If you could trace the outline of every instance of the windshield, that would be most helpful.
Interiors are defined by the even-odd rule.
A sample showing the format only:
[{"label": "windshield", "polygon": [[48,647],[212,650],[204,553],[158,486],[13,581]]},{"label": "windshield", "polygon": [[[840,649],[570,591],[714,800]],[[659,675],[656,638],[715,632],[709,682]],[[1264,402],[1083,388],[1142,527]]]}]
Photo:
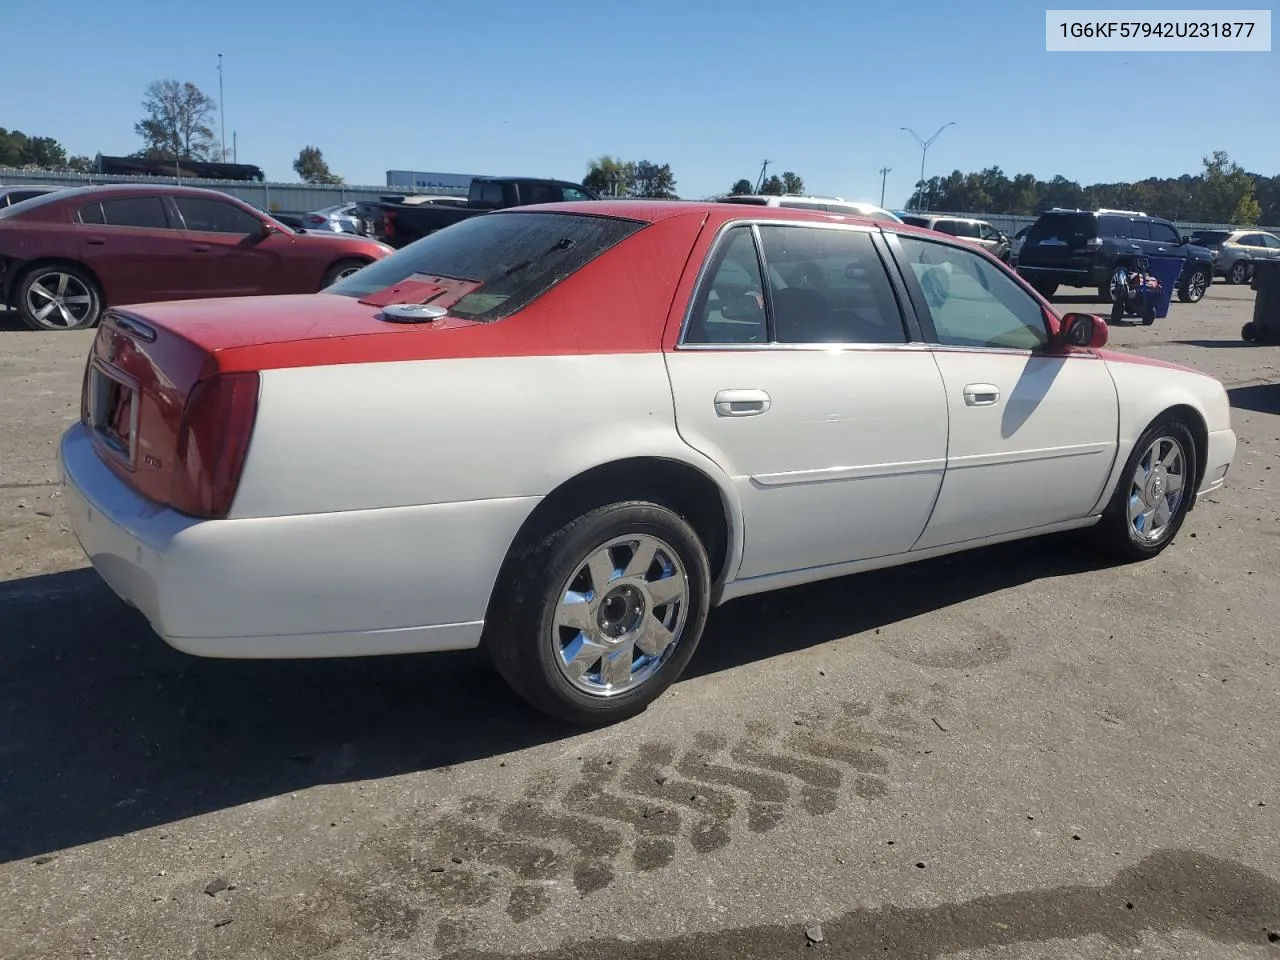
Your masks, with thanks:
[{"label": "windshield", "polygon": [[414,277],[468,282],[465,288],[455,284],[445,286],[469,291],[447,306],[451,315],[488,322],[500,320],[520,310],[605,251],[644,227],[644,222],[590,215],[559,213],[496,212],[470,218],[421,239],[349,276],[324,291],[360,299]]}]

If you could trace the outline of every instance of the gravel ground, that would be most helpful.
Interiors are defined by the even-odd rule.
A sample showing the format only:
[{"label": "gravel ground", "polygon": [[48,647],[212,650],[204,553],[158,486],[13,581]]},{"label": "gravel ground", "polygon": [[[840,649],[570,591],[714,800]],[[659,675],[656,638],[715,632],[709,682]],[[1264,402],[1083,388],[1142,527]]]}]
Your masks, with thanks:
[{"label": "gravel ground", "polygon": [[[1230,387],[1240,448],[1227,487],[1193,512],[1176,543],[1154,562],[1106,567],[1069,537],[1047,538],[736,602],[716,612],[690,673],[642,717],[602,732],[578,734],[531,714],[473,654],[298,663],[200,661],[170,650],[98,582],[69,533],[55,483],[55,438],[75,415],[89,333],[31,334],[0,318],[0,957],[415,958],[536,954],[555,958],[779,958],[809,956],[932,958],[1280,957],[1280,604],[1271,584],[1280,536],[1280,348],[1241,344],[1238,331],[1252,309],[1252,291],[1217,285],[1200,305],[1178,305],[1156,326],[1114,328],[1113,345],[1211,371]],[[1064,296],[1061,309],[1097,309]]]}]

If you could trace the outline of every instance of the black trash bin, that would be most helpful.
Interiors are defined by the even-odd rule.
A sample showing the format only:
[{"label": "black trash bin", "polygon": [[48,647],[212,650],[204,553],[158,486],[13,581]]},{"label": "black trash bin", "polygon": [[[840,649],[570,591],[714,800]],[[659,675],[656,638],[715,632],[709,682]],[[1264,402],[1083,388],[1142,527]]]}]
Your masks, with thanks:
[{"label": "black trash bin", "polygon": [[1271,344],[1280,343],[1280,260],[1268,260],[1254,263],[1251,288],[1257,292],[1252,320],[1244,325],[1240,334],[1245,341]]}]

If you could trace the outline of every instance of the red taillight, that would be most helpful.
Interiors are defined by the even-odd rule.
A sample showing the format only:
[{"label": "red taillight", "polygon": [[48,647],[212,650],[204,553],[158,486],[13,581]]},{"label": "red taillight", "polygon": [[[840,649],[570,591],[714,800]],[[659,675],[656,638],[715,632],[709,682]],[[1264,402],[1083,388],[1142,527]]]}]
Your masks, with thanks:
[{"label": "red taillight", "polygon": [[308,221],[314,224],[322,224],[327,222],[327,218],[314,214],[308,216]]},{"label": "red taillight", "polygon": [[199,381],[190,393],[181,420],[170,505],[181,512],[207,519],[226,517],[236,492],[255,421],[259,391],[259,374],[251,372],[218,375]]},{"label": "red taillight", "polygon": [[383,217],[383,232],[385,237],[393,237],[396,215],[394,211],[385,211]]},{"label": "red taillight", "polygon": [[93,354],[92,347],[86,361],[85,368],[82,380],[82,386],[80,410],[80,423],[87,425],[91,423],[89,404],[89,394],[90,372],[92,368]]}]

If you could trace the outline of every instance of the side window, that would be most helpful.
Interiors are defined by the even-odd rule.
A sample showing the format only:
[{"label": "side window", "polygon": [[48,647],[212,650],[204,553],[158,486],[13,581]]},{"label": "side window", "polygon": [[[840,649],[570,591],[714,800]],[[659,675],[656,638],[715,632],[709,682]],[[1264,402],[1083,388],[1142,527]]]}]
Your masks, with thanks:
[{"label": "side window", "polygon": [[261,222],[251,214],[231,204],[208,198],[179,196],[174,199],[188,230],[194,231],[244,235],[260,233],[262,229]]},{"label": "side window", "polygon": [[477,202],[486,207],[499,208],[503,205],[504,199],[503,185],[499,183],[486,182],[479,185]]},{"label": "side window", "polygon": [[1148,240],[1152,239],[1151,228],[1150,222],[1144,219],[1136,218],[1131,221],[1131,238],[1137,240]]},{"label": "side window", "polygon": [[959,237],[976,238],[980,236],[980,232],[976,224],[966,221],[955,221],[955,227],[954,234]]},{"label": "side window", "polygon": [[570,187],[561,188],[564,201],[582,201],[590,199],[586,193],[575,188]]},{"label": "side window", "polygon": [[1257,234],[1249,234],[1240,238],[1239,243],[1244,246],[1257,247],[1264,246],[1261,236]]},{"label": "side window", "polygon": [[917,283],[939,343],[946,345],[1033,350],[1048,342],[1048,331],[1040,304],[1006,274],[978,254],[940,243],[899,234],[899,240],[912,275]]},{"label": "side window", "polygon": [[799,226],[759,226],[764,261],[770,282],[774,336],[777,343],[905,343],[907,338],[897,301],[869,234],[863,231]]},{"label": "side window", "polygon": [[159,196],[140,196],[103,200],[102,205],[105,221],[107,225],[158,229],[166,229],[170,226],[162,200]]},{"label": "side window", "polygon": [[105,219],[101,203],[97,202],[93,202],[82,206],[77,212],[77,218],[79,222],[87,224],[105,224]]},{"label": "side window", "polygon": [[981,239],[988,240],[995,240],[999,238],[1000,234],[993,226],[987,223],[981,223],[979,226]]},{"label": "side window", "polygon": [[1151,240],[1166,243],[1180,244],[1181,240],[1180,236],[1175,228],[1170,224],[1159,221],[1150,221]]},{"label": "side window", "polygon": [[956,235],[957,231],[957,226],[955,221],[949,220],[939,220],[934,223],[933,230],[951,235]]},{"label": "side window", "polygon": [[1270,234],[1263,234],[1262,237],[1266,247],[1270,249],[1280,249],[1280,239]]},{"label": "side window", "polygon": [[714,260],[696,297],[683,341],[687,344],[728,344],[769,342],[763,293],[764,285],[754,239],[750,227],[740,226],[732,228],[713,254]]},{"label": "side window", "polygon": [[1097,217],[1097,237],[1123,238],[1129,237],[1130,222],[1127,218],[1111,215],[1102,215]]}]

